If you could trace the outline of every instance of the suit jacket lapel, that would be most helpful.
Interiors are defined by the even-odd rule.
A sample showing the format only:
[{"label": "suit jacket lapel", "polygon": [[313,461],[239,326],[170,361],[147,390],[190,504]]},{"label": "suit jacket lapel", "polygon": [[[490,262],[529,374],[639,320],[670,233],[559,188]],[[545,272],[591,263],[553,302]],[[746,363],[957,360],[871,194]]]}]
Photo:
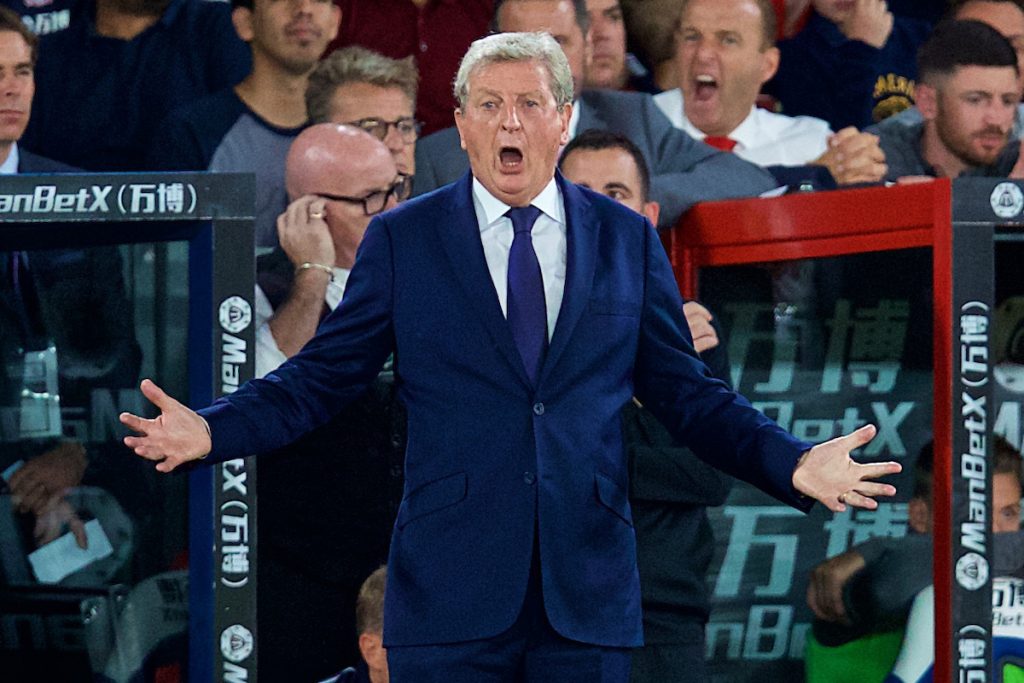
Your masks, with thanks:
[{"label": "suit jacket lapel", "polygon": [[598,220],[594,214],[589,200],[571,183],[565,180],[560,173],[555,173],[564,202],[567,225],[567,257],[565,286],[562,303],[551,342],[540,375],[541,384],[550,373],[568,344],[573,331],[588,303],[592,288],[596,264]]},{"label": "suit jacket lapel", "polygon": [[448,219],[436,225],[440,240],[449,259],[458,284],[501,353],[507,360],[523,383],[528,387],[532,385],[527,375],[507,322],[502,312],[482,247],[479,228],[472,197],[472,176],[468,172],[448,190],[451,194]]}]

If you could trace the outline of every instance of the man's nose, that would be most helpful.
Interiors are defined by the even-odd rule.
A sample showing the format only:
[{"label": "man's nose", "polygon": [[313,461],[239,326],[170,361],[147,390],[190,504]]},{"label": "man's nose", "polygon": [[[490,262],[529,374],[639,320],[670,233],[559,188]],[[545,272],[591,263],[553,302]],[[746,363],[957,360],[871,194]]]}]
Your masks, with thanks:
[{"label": "man's nose", "polygon": [[713,60],[716,56],[717,52],[711,42],[706,40],[701,39],[696,42],[694,52],[694,57],[696,61],[703,63]]},{"label": "man's nose", "polygon": [[508,130],[515,130],[521,127],[521,124],[518,115],[518,111],[516,105],[512,104],[508,104],[505,110],[502,122],[503,127]]},{"label": "man's nose", "polygon": [[399,130],[397,125],[389,125],[383,141],[385,145],[390,151],[395,152],[403,150],[406,143],[401,132]]}]

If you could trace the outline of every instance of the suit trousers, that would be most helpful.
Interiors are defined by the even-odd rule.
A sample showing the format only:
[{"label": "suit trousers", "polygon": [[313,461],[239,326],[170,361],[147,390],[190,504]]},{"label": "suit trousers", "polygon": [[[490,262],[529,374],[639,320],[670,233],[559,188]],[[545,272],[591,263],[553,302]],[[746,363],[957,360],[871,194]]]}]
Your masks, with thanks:
[{"label": "suit trousers", "polygon": [[628,683],[630,675],[631,649],[581,643],[561,636],[550,624],[544,608],[538,550],[535,537],[530,576],[523,605],[515,622],[509,629],[495,637],[464,642],[436,645],[392,647],[387,650],[389,680],[394,683]]}]

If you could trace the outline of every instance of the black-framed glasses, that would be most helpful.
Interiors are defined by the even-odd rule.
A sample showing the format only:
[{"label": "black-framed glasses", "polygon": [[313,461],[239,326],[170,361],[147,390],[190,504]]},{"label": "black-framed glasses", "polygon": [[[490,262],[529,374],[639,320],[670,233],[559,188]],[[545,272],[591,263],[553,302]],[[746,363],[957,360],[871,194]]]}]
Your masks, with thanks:
[{"label": "black-framed glasses", "polygon": [[398,179],[386,190],[377,190],[363,197],[352,197],[323,193],[316,193],[316,196],[329,200],[345,202],[355,204],[362,204],[365,215],[373,216],[382,212],[387,205],[389,200],[393,195],[398,202],[404,201],[410,196],[412,188],[412,175],[399,175]]},{"label": "black-framed glasses", "polygon": [[382,141],[386,139],[390,128],[394,127],[403,141],[408,144],[416,141],[422,128],[422,123],[411,117],[405,117],[392,121],[387,121],[374,117],[368,117],[347,124],[358,127]]}]

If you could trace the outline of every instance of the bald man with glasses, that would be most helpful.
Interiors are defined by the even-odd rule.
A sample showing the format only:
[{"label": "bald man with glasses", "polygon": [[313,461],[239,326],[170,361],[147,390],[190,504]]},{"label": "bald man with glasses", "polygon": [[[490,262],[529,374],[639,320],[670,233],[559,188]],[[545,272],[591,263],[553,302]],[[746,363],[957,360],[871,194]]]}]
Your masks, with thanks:
[{"label": "bald man with glasses", "polygon": [[[352,616],[361,580],[386,560],[393,522],[401,496],[405,439],[404,414],[394,399],[393,374],[388,367],[363,396],[322,427],[261,460],[258,487],[261,510],[259,571],[261,586],[257,607],[267,640],[260,648],[259,671],[269,680],[319,680],[359,659]],[[277,220],[280,247],[258,260],[256,371],[261,377],[295,353],[314,334],[322,317],[340,302],[357,249],[371,219],[409,196],[412,177],[401,174],[387,145],[372,134],[354,126],[325,123],[309,127],[295,139],[286,157],[285,180],[290,204]]]},{"label": "bald man with glasses", "polygon": [[298,136],[289,151],[286,161],[285,182],[290,204],[276,221],[280,247],[258,260],[256,301],[257,331],[256,373],[259,377],[265,375],[297,352],[314,334],[322,316],[340,302],[356,252],[371,218],[408,197],[411,191],[412,177],[400,174],[387,146],[363,127],[325,123],[312,126]]}]

